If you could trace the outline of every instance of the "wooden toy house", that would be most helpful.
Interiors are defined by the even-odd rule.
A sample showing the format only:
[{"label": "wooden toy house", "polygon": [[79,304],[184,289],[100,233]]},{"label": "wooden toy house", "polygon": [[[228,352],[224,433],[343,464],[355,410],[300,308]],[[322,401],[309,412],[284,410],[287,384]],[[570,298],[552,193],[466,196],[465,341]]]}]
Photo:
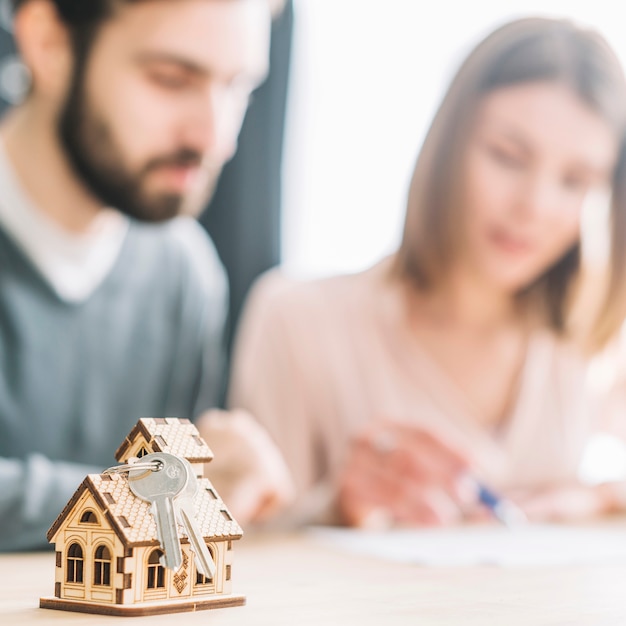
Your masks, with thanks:
[{"label": "wooden toy house", "polygon": [[157,538],[155,521],[150,511],[150,504],[132,494],[125,474],[88,474],[48,532],[48,540],[56,546],[55,597],[41,598],[40,607],[83,612],[123,615],[143,615],[196,610],[244,604],[245,598],[231,593],[233,542],[242,537],[242,529],[233,518],[208,479],[203,476],[204,464],[213,458],[213,454],[190,421],[173,418],[143,418],[137,423],[115,455],[119,462],[125,463],[132,457],[140,457],[152,452],[166,452],[187,458],[198,478],[199,488],[194,501],[197,523],[216,566],[214,578],[207,578],[196,571],[193,552],[186,534],[179,528],[183,558],[182,566],[175,572],[163,567],[159,560],[162,553]]}]

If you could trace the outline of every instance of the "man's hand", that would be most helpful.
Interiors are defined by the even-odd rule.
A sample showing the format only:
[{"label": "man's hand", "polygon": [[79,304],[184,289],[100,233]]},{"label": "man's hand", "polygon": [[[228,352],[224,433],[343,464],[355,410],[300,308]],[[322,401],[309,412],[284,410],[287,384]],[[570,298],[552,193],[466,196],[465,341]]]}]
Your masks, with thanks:
[{"label": "man's hand", "polygon": [[374,424],[354,440],[339,486],[339,511],[347,525],[366,527],[386,527],[394,525],[444,525],[462,520],[464,505],[475,502],[476,494],[472,489],[465,489],[462,478],[469,468],[468,456],[456,446],[433,433],[417,427],[388,421],[381,421]]},{"label": "man's hand", "polygon": [[234,516],[241,524],[265,522],[291,503],[295,497],[295,489],[288,469],[279,450],[265,430],[246,412],[241,410],[227,411],[211,410],[201,416],[196,422],[200,435],[214,452],[215,459],[205,466],[205,474],[211,481]]}]

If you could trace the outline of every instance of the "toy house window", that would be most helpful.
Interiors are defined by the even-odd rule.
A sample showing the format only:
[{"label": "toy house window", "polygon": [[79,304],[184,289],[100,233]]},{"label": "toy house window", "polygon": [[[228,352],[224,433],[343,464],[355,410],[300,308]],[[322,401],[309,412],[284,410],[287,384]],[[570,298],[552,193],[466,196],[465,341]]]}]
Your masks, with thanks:
[{"label": "toy house window", "polygon": [[90,510],[86,510],[82,515],[80,519],[80,523],[94,524],[98,524],[98,520],[94,512]]},{"label": "toy house window", "polygon": [[110,586],[111,562],[111,555],[109,550],[105,545],[101,545],[96,548],[94,555],[94,585]]},{"label": "toy house window", "polygon": [[[213,584],[213,578],[205,576],[196,570],[196,579],[195,586],[209,585]],[[211,546],[207,546],[211,557],[215,564],[215,560],[214,551]]]},{"label": "toy house window", "polygon": [[147,455],[148,454],[148,450],[143,446],[137,451],[136,457],[139,458],[141,458]]},{"label": "toy house window", "polygon": [[83,551],[81,547],[78,543],[74,543],[69,546],[67,557],[67,571],[66,582],[71,583],[83,583],[83,567],[84,563],[83,556]]},{"label": "toy house window", "polygon": [[163,553],[160,549],[153,550],[148,559],[147,583],[146,587],[149,589],[164,588],[165,584],[165,571],[163,567],[160,563],[160,558]]},{"label": "toy house window", "polygon": [[196,586],[210,585],[213,584],[213,578],[211,577],[204,576],[204,575],[197,571],[196,572]]}]

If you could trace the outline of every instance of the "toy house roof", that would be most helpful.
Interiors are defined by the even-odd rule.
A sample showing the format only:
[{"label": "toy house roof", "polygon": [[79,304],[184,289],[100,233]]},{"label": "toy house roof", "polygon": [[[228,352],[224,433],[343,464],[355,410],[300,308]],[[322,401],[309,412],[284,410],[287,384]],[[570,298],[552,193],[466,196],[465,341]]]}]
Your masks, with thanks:
[{"label": "toy house roof", "polygon": [[[113,529],[121,540],[125,547],[129,547],[158,544],[155,521],[150,511],[150,504],[134,495],[129,486],[126,476],[119,474],[90,474],[84,480],[47,533],[47,538],[51,542],[86,490],[90,492]],[[194,500],[198,526],[205,540],[226,539],[239,539],[243,534],[241,528],[231,515],[210,482],[208,478],[198,478],[199,488]],[[188,539],[186,534],[179,526],[179,535],[183,541]]]},{"label": "toy house roof", "polygon": [[207,462],[213,460],[213,453],[204,440],[200,437],[199,432],[193,423],[186,419],[172,418],[140,418],[114,455],[119,462],[126,462],[129,450],[138,439],[142,438],[150,448],[149,452],[166,452],[185,458],[192,463]]}]

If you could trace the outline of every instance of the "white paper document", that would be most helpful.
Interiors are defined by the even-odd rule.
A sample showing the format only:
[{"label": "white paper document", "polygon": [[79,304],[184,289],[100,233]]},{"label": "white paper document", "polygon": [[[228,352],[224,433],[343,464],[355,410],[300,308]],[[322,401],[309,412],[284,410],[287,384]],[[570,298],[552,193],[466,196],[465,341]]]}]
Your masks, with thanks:
[{"label": "white paper document", "polygon": [[316,540],[331,547],[358,554],[407,563],[431,566],[470,566],[477,565],[522,566],[561,565],[598,563],[626,563],[626,521],[623,529],[617,527],[601,528],[586,527],[582,528],[541,525],[531,525],[510,529],[500,526],[486,526],[439,529],[397,530],[379,532],[338,528],[316,527],[309,530]]}]

